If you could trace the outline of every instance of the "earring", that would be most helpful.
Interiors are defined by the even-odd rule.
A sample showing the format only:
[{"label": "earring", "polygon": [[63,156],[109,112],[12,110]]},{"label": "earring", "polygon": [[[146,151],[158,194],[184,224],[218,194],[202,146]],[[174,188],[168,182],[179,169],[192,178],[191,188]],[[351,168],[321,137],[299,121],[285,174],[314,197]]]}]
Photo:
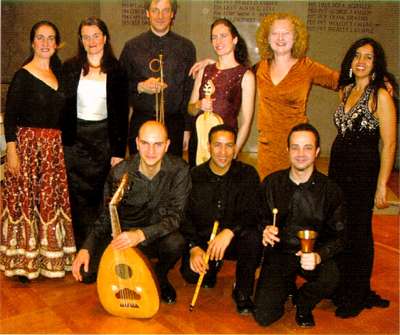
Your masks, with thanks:
[{"label": "earring", "polygon": [[350,68],[349,73],[349,78],[352,78],[352,68]]},{"label": "earring", "polygon": [[372,81],[374,81],[376,77],[375,71],[371,76]]}]

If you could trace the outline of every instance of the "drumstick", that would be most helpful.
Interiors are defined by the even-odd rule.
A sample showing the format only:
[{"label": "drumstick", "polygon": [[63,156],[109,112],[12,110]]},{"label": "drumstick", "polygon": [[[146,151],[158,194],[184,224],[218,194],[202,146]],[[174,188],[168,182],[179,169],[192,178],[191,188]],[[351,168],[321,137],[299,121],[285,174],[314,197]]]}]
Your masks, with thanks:
[{"label": "drumstick", "polygon": [[[273,222],[272,226],[275,227],[276,225],[276,217],[278,213],[278,209],[277,208],[273,208],[272,212],[273,214]],[[270,246],[273,247],[273,245]]]},{"label": "drumstick", "polygon": [[[204,277],[205,274],[203,273],[201,274],[200,274],[192,300],[189,307],[189,311],[193,311],[193,309],[195,305]],[[215,221],[214,224],[212,232],[210,238],[209,243],[215,238],[218,228],[219,223],[217,222],[219,221]],[[209,253],[207,252],[205,255],[204,259],[206,266],[208,263],[209,257]]]},{"label": "drumstick", "polygon": [[277,208],[273,208],[272,212],[273,214],[273,227],[277,226],[276,225],[276,216],[278,212],[278,209]]}]

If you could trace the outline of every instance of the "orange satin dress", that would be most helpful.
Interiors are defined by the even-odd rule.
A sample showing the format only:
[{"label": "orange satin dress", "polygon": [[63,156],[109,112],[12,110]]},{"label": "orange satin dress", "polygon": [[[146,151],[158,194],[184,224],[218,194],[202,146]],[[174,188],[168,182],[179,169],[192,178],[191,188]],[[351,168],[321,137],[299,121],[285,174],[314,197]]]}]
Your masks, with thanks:
[{"label": "orange satin dress", "polygon": [[269,62],[265,60],[260,61],[257,70],[257,88],[259,101],[258,116],[258,171],[262,180],[267,175],[273,172],[289,167],[287,148],[287,136],[292,127],[300,123],[307,122],[306,107],[309,94],[313,83],[331,89],[336,89],[337,87],[339,73],[306,57],[298,60],[292,67],[286,76],[275,86],[270,78]]}]

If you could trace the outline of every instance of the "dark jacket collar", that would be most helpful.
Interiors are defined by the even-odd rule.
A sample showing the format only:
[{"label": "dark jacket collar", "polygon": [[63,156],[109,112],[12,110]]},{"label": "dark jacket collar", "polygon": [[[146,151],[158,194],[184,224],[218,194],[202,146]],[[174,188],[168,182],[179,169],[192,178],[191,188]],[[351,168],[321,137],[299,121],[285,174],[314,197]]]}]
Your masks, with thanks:
[{"label": "dark jacket collar", "polygon": [[164,35],[163,36],[159,36],[154,33],[151,29],[152,28],[150,28],[147,33],[149,37],[156,40],[160,40],[170,37],[172,34],[171,29]]},{"label": "dark jacket collar", "polygon": [[[173,164],[169,155],[170,154],[165,154],[161,162],[161,166],[160,170],[153,178],[153,180],[156,176],[163,175],[169,171],[173,165]],[[129,169],[129,173],[132,173],[138,175],[143,175],[143,174],[139,172],[140,158],[140,157],[139,153],[136,153],[131,160],[130,168]]]},{"label": "dark jacket collar", "polygon": [[307,181],[303,183],[297,184],[290,178],[290,168],[286,170],[285,171],[286,174],[288,179],[288,182],[296,186],[307,188],[308,188],[315,184],[319,177],[320,173],[314,166],[314,169],[310,177]]}]

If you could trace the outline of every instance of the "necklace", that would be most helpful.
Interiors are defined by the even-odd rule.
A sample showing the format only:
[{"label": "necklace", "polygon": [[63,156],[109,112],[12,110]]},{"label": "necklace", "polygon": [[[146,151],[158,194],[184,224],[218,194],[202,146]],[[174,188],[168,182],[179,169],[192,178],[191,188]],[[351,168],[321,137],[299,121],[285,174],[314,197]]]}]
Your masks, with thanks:
[{"label": "necklace", "polygon": [[94,68],[92,69],[97,69],[101,67],[101,64],[95,65],[94,65],[88,61],[89,67]]}]

